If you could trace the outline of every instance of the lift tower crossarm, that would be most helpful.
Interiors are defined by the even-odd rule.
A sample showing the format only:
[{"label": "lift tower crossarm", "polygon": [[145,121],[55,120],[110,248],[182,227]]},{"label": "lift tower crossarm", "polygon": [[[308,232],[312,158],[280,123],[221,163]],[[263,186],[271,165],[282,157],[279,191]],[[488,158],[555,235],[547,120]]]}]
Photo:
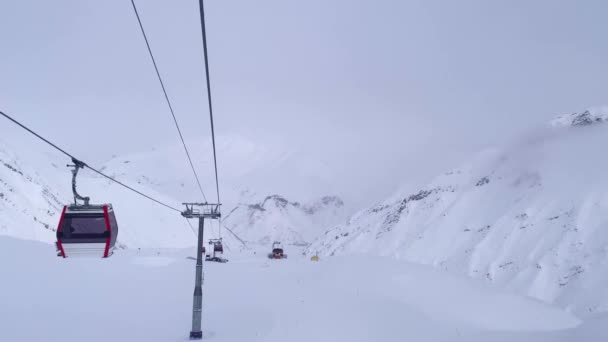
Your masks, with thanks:
[{"label": "lift tower crossarm", "polygon": [[218,219],[221,217],[220,208],[221,204],[211,203],[181,203],[187,208],[182,212],[182,216],[189,218],[199,218]]}]

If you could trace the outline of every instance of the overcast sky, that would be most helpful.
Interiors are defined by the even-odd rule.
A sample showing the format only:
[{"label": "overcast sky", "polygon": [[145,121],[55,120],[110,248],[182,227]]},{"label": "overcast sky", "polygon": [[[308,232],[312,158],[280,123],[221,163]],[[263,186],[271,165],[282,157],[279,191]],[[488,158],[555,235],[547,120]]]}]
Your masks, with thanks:
[{"label": "overcast sky", "polygon": [[[608,2],[600,0],[420,1],[397,0],[207,0],[206,5],[212,83],[217,134],[241,134],[263,144],[281,144],[313,153],[343,175],[341,186],[366,197],[381,197],[402,183],[421,182],[458,163],[485,146],[498,144],[556,115],[608,103],[607,87],[608,73]],[[133,13],[129,0],[22,0],[0,2],[0,107],[89,162],[101,163],[110,156],[178,142],[176,134]],[[138,0],[140,13],[186,138],[209,134],[197,0]],[[18,141],[31,139],[4,121],[0,121],[0,135]]]}]

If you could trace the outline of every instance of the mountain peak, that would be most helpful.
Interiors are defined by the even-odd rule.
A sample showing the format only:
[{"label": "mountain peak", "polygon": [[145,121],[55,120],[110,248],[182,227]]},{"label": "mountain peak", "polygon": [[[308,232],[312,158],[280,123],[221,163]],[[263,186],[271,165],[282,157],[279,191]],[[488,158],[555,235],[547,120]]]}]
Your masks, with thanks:
[{"label": "mountain peak", "polygon": [[551,125],[555,127],[585,126],[598,123],[608,122],[608,107],[604,106],[605,107],[596,107],[588,109],[581,113],[575,113],[565,114],[558,117],[551,121]]}]

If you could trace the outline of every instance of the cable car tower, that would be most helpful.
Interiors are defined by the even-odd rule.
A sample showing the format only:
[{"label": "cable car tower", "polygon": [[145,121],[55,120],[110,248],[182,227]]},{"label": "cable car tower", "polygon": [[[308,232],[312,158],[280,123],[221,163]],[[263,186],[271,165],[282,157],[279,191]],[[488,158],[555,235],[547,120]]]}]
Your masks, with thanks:
[{"label": "cable car tower", "polygon": [[204,219],[217,219],[221,218],[220,207],[221,204],[199,203],[182,203],[187,208],[180,214],[187,219],[198,218],[199,222],[196,263],[195,286],[193,300],[192,329],[190,333],[190,339],[195,340],[202,339],[202,332],[201,328],[202,320],[202,293],[203,271],[203,257],[204,241],[203,237],[204,233]]}]

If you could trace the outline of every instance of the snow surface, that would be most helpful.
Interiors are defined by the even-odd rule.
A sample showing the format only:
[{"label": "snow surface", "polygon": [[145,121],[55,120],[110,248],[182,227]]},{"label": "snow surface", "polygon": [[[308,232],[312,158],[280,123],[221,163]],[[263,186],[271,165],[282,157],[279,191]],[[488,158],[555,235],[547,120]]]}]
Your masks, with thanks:
[{"label": "snow surface", "polygon": [[[479,281],[450,275],[431,268],[380,257],[335,257],[312,262],[291,251],[294,257],[283,261],[267,260],[262,252],[235,254],[228,264],[205,263],[203,330],[206,340],[221,342],[252,341],[278,342],[343,341],[575,341],[603,341],[607,316],[584,321],[561,309],[505,291],[498,290]],[[183,341],[187,339],[190,327],[194,267],[193,250],[119,250],[110,259],[59,259],[48,244],[0,237],[0,263],[2,272],[0,299],[0,336],[5,341]]]},{"label": "snow surface", "polygon": [[[332,255],[363,254],[390,256],[416,263],[431,265],[452,273],[468,275],[510,290],[570,309],[581,315],[593,315],[608,311],[608,181],[608,162],[605,157],[605,148],[608,144],[608,126],[598,119],[606,116],[607,111],[592,110],[568,117],[566,121],[572,123],[566,130],[552,127],[536,130],[516,143],[503,149],[485,151],[471,162],[438,177],[420,191],[412,193],[399,193],[373,207],[361,211],[342,224],[329,230],[307,249],[308,254]],[[585,118],[589,118],[589,124],[573,124]]]}]

